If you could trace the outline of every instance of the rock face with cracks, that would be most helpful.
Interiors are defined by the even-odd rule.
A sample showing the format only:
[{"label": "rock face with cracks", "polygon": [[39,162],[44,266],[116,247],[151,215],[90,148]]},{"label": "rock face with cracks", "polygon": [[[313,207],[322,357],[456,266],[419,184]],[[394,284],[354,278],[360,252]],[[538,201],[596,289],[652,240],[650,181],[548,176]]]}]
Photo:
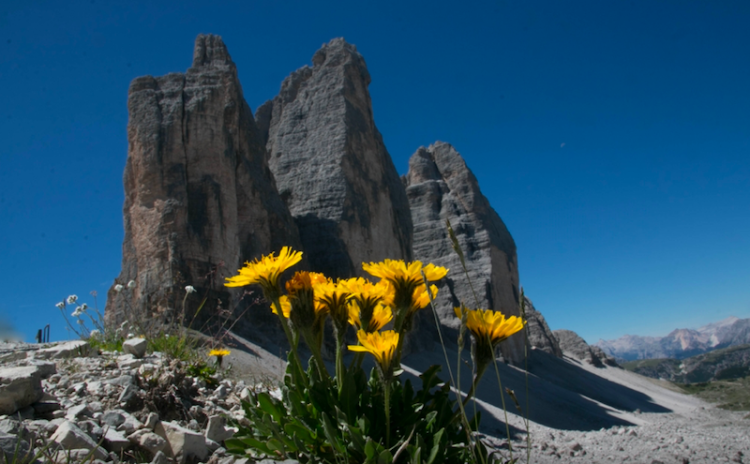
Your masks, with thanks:
[{"label": "rock face with cracks", "polygon": [[531,300],[524,296],[524,309],[527,322],[527,329],[529,345],[532,347],[553,355],[559,358],[563,356],[558,340],[548,326],[542,314],[536,310]]},{"label": "rock face with cracks", "polygon": [[[519,281],[515,243],[503,222],[481,192],[476,178],[460,155],[450,144],[438,142],[427,148],[421,147],[410,159],[408,172],[403,179],[410,204],[414,230],[414,258],[449,268],[450,274],[438,284],[440,289],[436,304],[441,324],[456,329],[461,321],[455,316],[453,308],[463,302],[470,308],[487,308],[501,311],[507,315],[519,315]],[[501,344],[502,356],[514,363],[519,363],[523,358],[524,334],[518,333]],[[469,277],[464,273],[458,256],[454,251],[445,225],[446,220],[450,220],[464,254]]]},{"label": "rock face with cracks", "polygon": [[[213,35],[199,35],[196,39],[192,65],[186,73],[174,73],[159,77],[146,76],[133,79],[129,91],[128,155],[124,178],[125,186],[123,264],[117,283],[125,288],[113,286],[108,295],[107,316],[110,321],[120,322],[128,311],[147,317],[156,314],[168,319],[182,307],[186,285],[192,285],[200,296],[185,299],[188,317],[194,313],[204,295],[209,295],[201,314],[208,315],[218,307],[232,310],[238,307],[241,292],[229,292],[223,287],[224,277],[234,274],[243,262],[277,250],[286,245],[301,248],[297,228],[278,193],[266,160],[266,152],[251,111],[244,98],[235,66],[221,38]],[[134,289],[125,285],[132,280],[136,283]]]},{"label": "rock face with cracks", "polygon": [[339,38],[324,45],[312,58],[313,67],[304,67],[294,72],[284,81],[279,95],[259,108],[256,116],[268,149],[268,163],[273,173],[280,193],[298,226],[304,250],[313,269],[332,277],[365,276],[360,263],[387,259],[410,259],[412,246],[412,224],[408,201],[397,172],[375,125],[368,88],[370,76],[363,59],[354,46]]}]

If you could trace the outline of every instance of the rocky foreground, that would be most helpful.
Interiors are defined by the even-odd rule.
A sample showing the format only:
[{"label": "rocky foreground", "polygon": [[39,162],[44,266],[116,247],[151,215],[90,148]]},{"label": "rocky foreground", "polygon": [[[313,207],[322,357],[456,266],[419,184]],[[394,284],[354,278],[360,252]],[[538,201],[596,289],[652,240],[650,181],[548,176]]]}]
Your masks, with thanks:
[{"label": "rocky foreground", "polygon": [[40,462],[124,462],[181,463],[209,462],[219,464],[246,462],[227,455],[222,443],[236,432],[226,426],[227,418],[245,422],[239,399],[248,397],[249,389],[262,387],[224,378],[210,388],[204,379],[186,375],[184,362],[167,359],[159,353],[146,354],[146,340],[134,339],[125,343],[124,353],[114,352],[94,353],[86,342],[76,341],[50,345],[0,344],[0,456],[7,462],[30,462],[36,457]]},{"label": "rocky foreground", "polygon": [[[39,462],[71,462],[196,463],[235,464],[249,461],[228,454],[222,444],[236,431],[227,424],[227,418],[246,422],[239,402],[253,389],[274,387],[272,379],[262,383],[241,368],[253,355],[237,350],[226,361],[240,368],[231,371],[235,379],[226,378],[211,386],[203,379],[186,375],[184,362],[167,359],[159,353],[145,354],[145,341],[136,339],[126,343],[125,353],[112,352],[94,353],[86,342],[78,341],[50,345],[0,344],[0,446],[5,462],[29,462],[36,456]],[[723,411],[694,398],[666,390],[641,377],[617,368],[584,367],[610,381],[639,389],[666,412],[623,412],[610,408],[606,410],[620,423],[596,430],[567,430],[531,423],[531,463],[681,463],[750,462],[750,421],[741,413]],[[527,449],[523,422],[519,416],[509,415],[513,436],[514,457],[525,463]],[[485,400],[478,404],[490,414],[482,424],[504,417],[502,411]],[[551,401],[543,388],[534,392],[541,407]],[[506,441],[488,437],[504,454],[509,457]],[[255,359],[251,362],[270,366],[268,360]],[[571,418],[584,412],[579,409],[569,413]],[[576,362],[568,357],[561,362]],[[504,378],[513,377],[504,371]]]}]

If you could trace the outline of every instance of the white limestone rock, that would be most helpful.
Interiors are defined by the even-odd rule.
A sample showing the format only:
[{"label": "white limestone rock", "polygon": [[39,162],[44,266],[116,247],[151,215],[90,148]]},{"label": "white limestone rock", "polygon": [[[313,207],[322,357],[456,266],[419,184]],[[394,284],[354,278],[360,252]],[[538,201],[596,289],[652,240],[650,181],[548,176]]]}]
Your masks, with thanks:
[{"label": "white limestone rock", "polygon": [[202,434],[191,430],[172,422],[162,421],[156,426],[155,431],[158,435],[167,440],[168,445],[164,451],[170,457],[180,464],[184,464],[189,458],[194,458],[200,461],[205,460],[208,455],[208,450],[205,438]]},{"label": "white limestone rock", "polygon": [[67,420],[61,424],[50,438],[50,440],[59,444],[64,450],[85,449],[91,451],[96,459],[107,460],[109,455],[105,449],[100,447],[89,435],[72,422]]},{"label": "white limestone rock", "polygon": [[0,367],[0,415],[5,414],[10,415],[42,399],[43,395],[41,370],[36,366],[22,366],[20,367]]}]

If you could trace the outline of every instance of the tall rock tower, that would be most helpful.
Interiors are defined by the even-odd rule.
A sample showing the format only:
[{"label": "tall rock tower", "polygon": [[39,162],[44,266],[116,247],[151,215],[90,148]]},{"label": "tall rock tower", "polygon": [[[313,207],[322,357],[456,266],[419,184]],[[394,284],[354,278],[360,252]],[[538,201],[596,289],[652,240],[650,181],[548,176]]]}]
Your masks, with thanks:
[{"label": "tall rock tower", "polygon": [[[477,180],[457,151],[448,143],[438,142],[427,148],[421,147],[410,159],[408,172],[404,179],[414,225],[414,258],[450,268],[450,273],[439,285],[441,290],[436,302],[441,324],[456,329],[460,324],[452,309],[462,301],[470,308],[490,308],[511,315],[519,315],[519,282],[515,242],[503,222],[480,191]],[[519,332],[501,345],[503,356],[513,363],[519,363],[524,357],[524,336]],[[445,225],[446,219],[450,221],[465,255],[468,273],[477,295],[477,304],[458,257],[454,252]]]},{"label": "tall rock tower", "polygon": [[268,151],[268,162],[279,190],[298,227],[304,250],[312,269],[333,277],[364,275],[360,263],[385,259],[411,259],[412,239],[412,222],[405,190],[374,122],[368,86],[370,79],[364,60],[354,46],[338,38],[323,46],[312,58],[313,67],[304,67],[294,72],[284,81],[279,95],[257,109],[256,118]]},{"label": "tall rock tower", "polygon": [[187,299],[188,314],[195,310],[204,295],[210,296],[200,314],[209,315],[218,303],[224,309],[237,309],[240,297],[238,292],[229,293],[223,286],[224,277],[234,274],[243,262],[289,245],[300,249],[297,227],[278,193],[266,161],[266,152],[251,111],[244,99],[235,66],[221,38],[213,35],[201,35],[196,38],[192,66],[185,74],[175,73],[160,77],[147,76],[134,79],[129,90],[128,157],[124,175],[125,195],[124,215],[125,233],[122,270],[117,281],[122,284],[135,280],[135,289],[118,292],[110,290],[107,303],[107,318],[115,322],[123,319],[125,310],[148,317],[181,309],[186,285],[195,286],[198,295]]}]

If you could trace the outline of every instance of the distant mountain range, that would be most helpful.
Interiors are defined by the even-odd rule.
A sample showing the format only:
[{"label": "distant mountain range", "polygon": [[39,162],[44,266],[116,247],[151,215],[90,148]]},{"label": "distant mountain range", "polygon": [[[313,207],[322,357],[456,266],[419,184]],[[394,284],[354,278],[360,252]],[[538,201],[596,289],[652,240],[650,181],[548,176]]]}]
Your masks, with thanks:
[{"label": "distant mountain range", "polygon": [[718,349],[745,344],[750,344],[750,318],[742,319],[732,316],[721,321],[705,325],[697,329],[677,329],[663,337],[648,337],[633,335],[626,335],[614,340],[600,340],[594,344],[602,349],[606,353],[621,361],[628,361],[648,359],[666,358],[683,359]]},{"label": "distant mountain range", "polygon": [[668,358],[664,359],[650,359],[630,361],[621,364],[624,368],[642,375],[684,384],[741,378],[750,375],[750,345],[736,345],[680,360]]}]

